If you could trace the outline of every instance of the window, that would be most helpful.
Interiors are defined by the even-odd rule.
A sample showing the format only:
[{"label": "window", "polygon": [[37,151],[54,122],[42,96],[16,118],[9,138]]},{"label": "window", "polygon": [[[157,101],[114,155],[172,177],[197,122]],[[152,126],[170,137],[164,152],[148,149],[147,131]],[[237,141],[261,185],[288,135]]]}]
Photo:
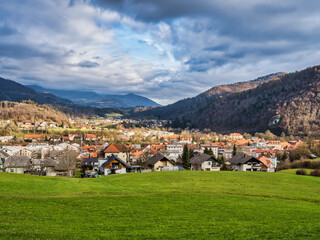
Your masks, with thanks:
[{"label": "window", "polygon": [[112,169],[120,169],[120,167],[119,163],[112,163]]}]

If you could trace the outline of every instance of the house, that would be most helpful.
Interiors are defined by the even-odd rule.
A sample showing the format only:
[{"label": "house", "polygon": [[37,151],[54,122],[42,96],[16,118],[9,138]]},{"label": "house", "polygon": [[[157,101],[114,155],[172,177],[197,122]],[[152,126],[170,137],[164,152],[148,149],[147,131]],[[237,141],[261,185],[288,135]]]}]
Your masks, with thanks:
[{"label": "house", "polygon": [[23,148],[20,150],[20,154],[18,155],[22,156],[26,156],[30,158],[32,158],[33,155],[35,155],[34,151],[32,149],[28,148]]},{"label": "house", "polygon": [[168,158],[160,154],[156,155],[155,155],[149,159],[149,161],[148,165],[152,170],[153,171],[162,171],[162,168],[165,167],[173,167],[174,165]]},{"label": "house", "polygon": [[14,139],[14,136],[1,136],[0,138],[0,142],[5,143],[5,142],[9,142]]},{"label": "house", "polygon": [[135,149],[131,151],[130,157],[130,161],[131,163],[135,163],[139,160],[143,158],[146,153],[144,151]]},{"label": "house", "polygon": [[260,171],[261,169],[262,162],[256,158],[255,158],[252,156],[248,156],[248,155],[241,152],[237,154],[230,159],[229,158],[228,162],[230,165],[232,170],[237,171]]},{"label": "house", "polygon": [[111,144],[107,146],[103,152],[104,152],[104,157],[106,158],[110,156],[114,155],[118,157],[122,160],[127,163],[130,159],[130,152],[128,148],[125,145],[121,144]]},{"label": "house", "polygon": [[211,149],[213,153],[213,154],[215,157],[216,159],[218,156],[218,147],[220,147],[216,144],[207,144],[205,145],[201,145],[200,150],[202,153],[203,153],[205,149]]},{"label": "house", "polygon": [[93,134],[85,134],[85,140],[88,141],[96,141],[97,140],[97,136]]},{"label": "house", "polygon": [[159,153],[167,157],[168,159],[172,160],[177,161],[178,158],[182,155],[184,146],[183,144],[174,143],[172,144],[168,144],[166,147],[166,149],[161,149],[160,148]]},{"label": "house", "polygon": [[283,150],[282,146],[280,141],[270,141],[268,142],[267,143],[267,147],[272,148],[270,149]]},{"label": "house", "polygon": [[24,140],[27,141],[39,141],[45,138],[41,135],[29,135],[31,134],[27,135],[28,134],[24,135]]},{"label": "house", "polygon": [[11,156],[19,156],[20,154],[20,150],[23,148],[20,146],[4,146],[3,149],[4,152]]},{"label": "house", "polygon": [[92,158],[84,158],[81,163],[82,169],[87,170],[94,170],[98,171],[98,158],[96,157]]},{"label": "house", "polygon": [[57,173],[55,169],[55,165],[56,165],[54,160],[52,159],[47,159],[43,160],[43,165],[45,169],[46,176],[57,176]]},{"label": "house", "polygon": [[46,176],[73,176],[76,166],[77,165],[73,164],[67,167],[60,159],[45,159],[47,160],[43,160],[43,166],[45,170]]},{"label": "house", "polygon": [[254,148],[265,148],[267,146],[266,143],[267,142],[261,141],[254,141],[250,146]]},{"label": "house", "polygon": [[223,149],[223,151],[222,155],[225,160],[227,160],[231,158],[232,158],[233,154],[233,149]]},{"label": "house", "polygon": [[[129,165],[117,156],[115,155],[111,155],[106,158],[100,166],[99,169],[99,171],[105,175],[118,174],[123,174],[127,173],[131,171],[131,166]],[[100,158],[99,161],[101,164]]]},{"label": "house", "polygon": [[229,139],[234,140],[238,140],[243,139],[243,135],[239,133],[232,133],[229,135]]},{"label": "house", "polygon": [[201,155],[196,155],[190,159],[191,170],[196,171],[220,171],[221,163],[219,162],[213,157],[207,154],[199,154]]},{"label": "house", "polygon": [[5,172],[15,173],[19,173],[22,174],[30,168],[31,164],[31,160],[29,157],[25,156],[11,156],[5,160],[4,165]]},{"label": "house", "polygon": [[269,172],[275,172],[275,167],[273,166],[273,162],[268,158],[265,156],[260,156],[257,158],[261,163],[262,161],[263,165],[261,165],[261,167],[260,171]]}]

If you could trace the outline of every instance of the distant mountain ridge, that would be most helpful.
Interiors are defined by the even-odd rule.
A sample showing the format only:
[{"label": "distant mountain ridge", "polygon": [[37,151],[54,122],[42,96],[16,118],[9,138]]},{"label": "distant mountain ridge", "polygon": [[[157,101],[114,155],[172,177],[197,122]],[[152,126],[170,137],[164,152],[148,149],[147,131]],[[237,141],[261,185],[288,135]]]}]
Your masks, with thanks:
[{"label": "distant mountain ridge", "polygon": [[148,98],[130,93],[125,95],[99,94],[93,91],[64,90],[50,89],[43,88],[37,85],[27,85],[27,87],[31,88],[39,92],[46,93],[51,93],[59,97],[67,98],[76,104],[82,105],[83,106],[87,106],[103,108],[129,108],[142,106],[143,107],[147,107],[160,106],[159,104]]},{"label": "distant mountain ridge", "polygon": [[30,100],[36,103],[41,104],[49,105],[54,109],[63,113],[72,118],[77,117],[83,118],[101,116],[99,117],[103,117],[107,114],[116,113],[122,114],[125,113],[121,110],[112,108],[102,108],[82,106],[76,104],[70,100],[58,97],[51,93],[44,91],[45,92],[36,91],[30,88],[11,80],[0,78],[0,101],[6,101],[17,102],[26,101]]},{"label": "distant mountain ridge", "polygon": [[68,105],[72,105],[73,103],[69,100],[61,98],[56,96],[51,93],[41,93],[34,90],[25,86],[14,81],[2,78],[0,78],[0,101],[11,101],[18,102],[22,100],[31,100],[40,104],[51,104]]}]

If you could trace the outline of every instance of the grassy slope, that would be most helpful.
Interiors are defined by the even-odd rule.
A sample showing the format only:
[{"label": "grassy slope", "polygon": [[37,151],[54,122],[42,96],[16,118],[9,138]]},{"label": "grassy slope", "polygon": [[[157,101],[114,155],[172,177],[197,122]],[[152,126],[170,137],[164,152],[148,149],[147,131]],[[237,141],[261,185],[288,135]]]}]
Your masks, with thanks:
[{"label": "grassy slope", "polygon": [[30,176],[0,173],[0,239],[103,239],[111,238],[126,239],[132,238],[149,239],[207,239],[212,238],[227,239],[238,238],[253,239],[272,238],[301,239],[318,239],[320,232],[320,178],[283,174],[240,172],[162,172],[158,173],[130,174],[104,177],[97,179],[74,179]]},{"label": "grassy slope", "polygon": [[[291,174],[295,175],[297,170],[300,170],[298,169],[289,169],[285,170],[282,170],[277,173],[281,173],[286,174]],[[309,173],[315,169],[303,169],[306,170],[307,174],[311,174]]]}]

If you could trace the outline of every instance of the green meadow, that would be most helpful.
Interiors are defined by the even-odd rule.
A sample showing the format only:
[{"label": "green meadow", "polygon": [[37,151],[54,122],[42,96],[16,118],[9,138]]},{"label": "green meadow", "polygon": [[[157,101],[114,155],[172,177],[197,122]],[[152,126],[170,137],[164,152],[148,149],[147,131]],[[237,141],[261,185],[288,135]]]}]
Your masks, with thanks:
[{"label": "green meadow", "polygon": [[245,172],[188,172],[164,172],[142,173],[109,176],[93,179],[60,178],[32,176],[4,173],[0,173],[0,239],[320,239],[320,178],[279,173]]},{"label": "green meadow", "polygon": [[[297,170],[302,169],[300,168],[298,169],[288,169],[279,171],[278,173],[288,174],[292,174],[295,175]],[[307,173],[308,174],[309,174],[315,169],[304,169]]]}]

